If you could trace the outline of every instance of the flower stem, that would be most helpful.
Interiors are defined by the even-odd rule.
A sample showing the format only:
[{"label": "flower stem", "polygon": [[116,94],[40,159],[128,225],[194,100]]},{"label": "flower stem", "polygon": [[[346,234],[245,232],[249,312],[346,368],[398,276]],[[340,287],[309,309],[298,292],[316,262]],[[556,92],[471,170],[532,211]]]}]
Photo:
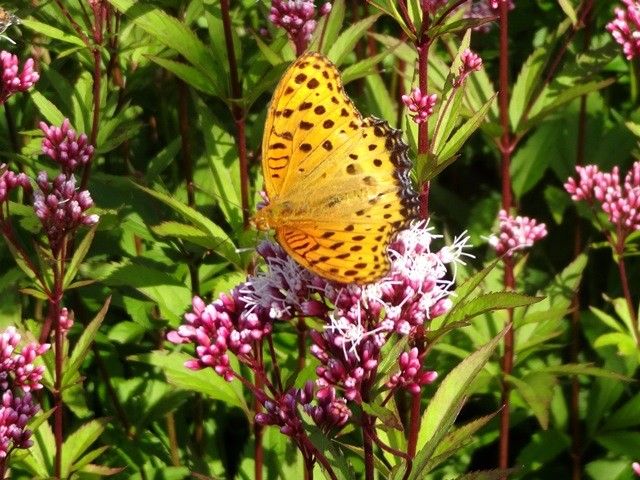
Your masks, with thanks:
[{"label": "flower stem", "polygon": [[409,435],[407,449],[407,453],[410,458],[414,457],[416,453],[417,439],[421,421],[420,413],[421,405],[421,397],[420,393],[411,393],[411,408],[409,424]]},{"label": "flower stem", "polygon": [[620,240],[617,250],[617,262],[620,279],[629,314],[631,321],[633,332],[637,345],[640,346],[640,333],[637,313],[634,307],[629,286],[626,270],[626,266],[624,258],[622,254],[624,247],[622,244],[623,240]]},{"label": "flower stem", "polygon": [[[582,480],[582,444],[579,403],[580,391],[580,385],[578,376],[574,374],[571,378],[571,389],[569,407],[569,420],[571,439],[571,449],[570,454],[572,465],[572,480]],[[572,301],[570,363],[578,363],[581,346],[581,330],[580,319],[581,305],[579,292],[575,292]],[[587,94],[581,96],[578,123],[578,134],[576,150],[576,165],[583,165],[585,157],[587,117]],[[584,18],[585,30],[582,47],[583,52],[587,51],[590,43],[592,32],[591,13],[593,9],[593,0],[586,0],[584,6],[586,13]],[[581,224],[576,217],[576,227],[574,231],[574,257],[578,256],[583,248]]]},{"label": "flower stem", "polygon": [[362,416],[363,440],[364,461],[365,467],[365,480],[374,480],[375,476],[374,468],[373,445],[371,437],[366,433],[370,428],[371,424],[372,426],[371,417],[367,414],[363,413]]},{"label": "flower stem", "polygon": [[229,0],[220,0],[225,41],[230,72],[231,104],[231,109],[234,120],[236,133],[236,144],[238,151],[240,175],[241,199],[241,204],[243,212],[243,223],[246,229],[249,225],[249,179],[245,124],[245,113],[244,109],[241,105],[242,93],[242,86],[239,77],[238,67],[234,49],[231,20],[230,15],[230,4]]},{"label": "flower stem", "polygon": [[55,373],[53,394],[54,400],[54,431],[55,447],[54,470],[56,478],[61,478],[62,466],[63,428],[63,412],[64,406],[62,390],[63,364],[63,335],[61,329],[60,321],[61,303],[63,294],[62,289],[62,284],[63,276],[61,270],[64,263],[63,254],[61,253],[61,258],[57,259],[54,266],[54,285],[53,294],[49,299],[49,312],[50,324],[54,327],[55,363]]},{"label": "flower stem", "polygon": [[[511,185],[510,170],[511,156],[514,146],[510,130],[509,117],[509,56],[508,33],[508,18],[509,6],[508,2],[503,0],[499,5],[500,42],[499,49],[499,90],[498,95],[500,118],[502,133],[499,143],[501,159],[502,208],[508,212],[513,204]],[[509,459],[510,395],[510,386],[507,378],[512,373],[515,335],[513,324],[513,309],[507,309],[507,332],[504,338],[504,350],[502,364],[502,389],[499,443],[499,469],[508,469]],[[509,257],[504,257],[504,285],[506,290],[512,290],[515,286],[515,281],[513,267],[513,259]],[[507,478],[506,474],[503,478]]]}]

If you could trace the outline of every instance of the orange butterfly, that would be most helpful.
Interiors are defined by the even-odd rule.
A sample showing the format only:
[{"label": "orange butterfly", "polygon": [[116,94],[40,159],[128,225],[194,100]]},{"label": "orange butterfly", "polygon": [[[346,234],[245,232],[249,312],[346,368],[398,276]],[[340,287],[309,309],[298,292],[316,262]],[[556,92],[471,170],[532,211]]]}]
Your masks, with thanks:
[{"label": "orange butterfly", "polygon": [[269,204],[255,213],[254,222],[259,230],[275,229],[277,242],[301,265],[324,278],[343,283],[369,283],[382,277],[390,269],[386,249],[394,233],[415,214],[417,198],[413,190],[410,178],[411,163],[406,155],[408,148],[401,138],[401,132],[392,128],[384,121],[373,118],[363,118],[344,91],[338,70],[326,57],[317,53],[307,53],[299,58],[285,73],[274,93],[265,126],[262,148],[262,167]]}]

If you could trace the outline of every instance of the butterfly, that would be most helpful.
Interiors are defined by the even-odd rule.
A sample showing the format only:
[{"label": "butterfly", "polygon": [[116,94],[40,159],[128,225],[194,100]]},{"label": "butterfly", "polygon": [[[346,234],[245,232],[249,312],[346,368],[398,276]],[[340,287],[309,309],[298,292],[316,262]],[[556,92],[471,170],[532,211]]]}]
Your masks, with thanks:
[{"label": "butterfly", "polygon": [[269,108],[262,142],[262,166],[268,204],[256,212],[254,223],[259,230],[274,229],[276,239],[286,252],[301,265],[322,277],[336,282],[365,284],[377,280],[389,271],[389,261],[386,250],[395,232],[402,227],[415,215],[418,201],[410,180],[411,163],[407,156],[408,146],[401,140],[401,132],[391,128],[385,121],[370,117],[364,119],[345,93],[338,70],[326,57],[318,53],[307,53],[300,57],[290,66],[277,86]]},{"label": "butterfly", "polygon": [[16,25],[20,23],[20,19],[15,15],[0,7],[0,38],[4,38],[14,45],[15,43],[12,39],[5,35],[6,30],[13,25]]}]

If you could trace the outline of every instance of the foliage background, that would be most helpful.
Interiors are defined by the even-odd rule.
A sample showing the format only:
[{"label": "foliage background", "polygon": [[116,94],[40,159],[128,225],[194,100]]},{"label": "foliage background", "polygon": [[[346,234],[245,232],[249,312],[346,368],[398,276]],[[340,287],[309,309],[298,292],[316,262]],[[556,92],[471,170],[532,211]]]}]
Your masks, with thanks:
[{"label": "foliage background", "polygon": [[[111,0],[110,35],[97,52],[102,60],[96,152],[88,185],[102,219],[79,275],[94,282],[68,292],[65,303],[75,311],[76,323],[69,335],[72,344],[110,295],[112,304],[80,369],[82,382],[65,391],[65,431],[72,432],[89,419],[107,418],[92,447],[107,446],[95,462],[114,469],[115,478],[188,478],[191,471],[228,478],[252,477],[251,400],[237,383],[228,384],[210,372],[190,373],[181,368],[186,356],[165,343],[165,332],[177,326],[195,291],[210,298],[244,280],[260,235],[244,227],[229,68],[217,0],[153,1]],[[627,315],[614,299],[622,296],[615,263],[585,211],[575,209],[562,187],[577,160],[607,169],[618,164],[625,172],[637,154],[638,74],[635,63],[626,61],[604,27],[611,18],[613,2],[596,2],[584,25],[572,25],[560,3],[583,7],[578,1],[518,1],[510,16],[510,78],[515,104],[543,87],[552,95],[568,91],[567,99],[526,128],[512,158],[511,179],[519,212],[546,222],[550,233],[517,270],[519,291],[549,295],[543,319],[519,342],[515,378],[524,383],[514,390],[512,411],[511,464],[521,467],[513,478],[571,478],[571,373],[598,373],[578,376],[579,451],[583,478],[632,478],[630,463],[640,453],[640,395],[637,384],[587,369],[592,364],[628,378],[636,375],[638,350],[597,342]],[[51,169],[40,157],[39,119],[58,125],[67,116],[79,132],[92,132],[94,57],[56,2],[17,1],[10,6],[24,21],[8,32],[17,45],[2,44],[21,58],[35,57],[41,77],[33,93],[12,97],[0,122],[1,161],[28,172]],[[492,233],[501,200],[496,106],[486,121],[462,149],[460,157],[433,181],[430,207],[433,224],[452,235],[467,228],[476,247],[470,272],[494,257],[484,237]],[[346,37],[340,69],[351,76],[346,89],[360,110],[410,131],[398,94],[412,86],[415,56],[394,19],[380,15]],[[293,53],[283,33],[270,25],[265,1],[233,1],[232,20],[241,75],[253,212],[261,184],[258,157],[269,96]],[[29,282],[4,246],[0,250],[0,323],[20,325],[36,333],[43,318],[43,301],[23,294]],[[499,331],[505,314],[493,313],[478,317],[470,327],[449,334],[430,357],[431,367],[443,375]],[[469,471],[497,467],[497,416],[431,478],[449,478]],[[460,414],[459,423],[496,412],[500,405],[499,358],[495,356],[475,381],[472,395]],[[486,33],[472,33],[471,45],[484,59],[485,70],[477,75],[471,97],[494,89],[498,75],[498,27]],[[264,440],[269,479],[295,475],[299,466],[290,443],[274,429],[266,429]],[[588,253],[578,300],[580,325],[578,358],[571,359],[570,289],[558,277],[576,283],[585,258],[577,255]],[[438,78],[463,36],[444,36],[432,51],[432,80],[437,92]],[[343,3],[346,22],[333,21],[334,36],[376,11],[375,6],[349,0]],[[36,231],[34,215],[28,208],[13,210],[23,243],[33,249],[29,237]],[[64,6],[82,31],[88,32],[90,14],[85,3],[72,1]],[[284,332],[278,345],[284,367],[294,368],[295,335]],[[563,47],[567,48],[548,86],[541,72],[523,80],[538,65],[544,73]],[[16,462],[16,475],[28,476],[48,462],[25,459]],[[38,430],[34,450],[43,458],[51,458],[50,437]],[[640,272],[635,255],[627,263],[633,295],[637,301]],[[503,288],[500,266],[487,278],[487,292]],[[566,27],[556,44],[547,39],[563,21]],[[378,66],[358,61],[381,53]],[[587,93],[584,119],[580,110],[581,93]],[[527,314],[520,312],[515,321],[526,322]],[[593,80],[599,87],[579,88]],[[415,155],[415,137],[407,133]],[[583,148],[578,129],[585,127]],[[136,186],[154,188],[155,195]]]}]

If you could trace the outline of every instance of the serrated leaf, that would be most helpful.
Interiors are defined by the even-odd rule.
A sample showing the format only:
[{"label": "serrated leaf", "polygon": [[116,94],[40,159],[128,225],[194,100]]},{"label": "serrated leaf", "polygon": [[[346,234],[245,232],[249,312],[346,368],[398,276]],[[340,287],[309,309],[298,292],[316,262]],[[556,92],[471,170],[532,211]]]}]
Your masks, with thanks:
[{"label": "serrated leaf", "polygon": [[202,232],[210,236],[216,244],[216,252],[224,258],[236,265],[240,265],[240,259],[235,247],[229,236],[217,225],[196,210],[181,202],[168,194],[147,188],[137,184],[133,184],[138,188],[164,203],[202,230]]},{"label": "serrated leaf", "polygon": [[380,404],[375,402],[371,403],[363,402],[362,405],[363,411],[370,415],[374,417],[388,427],[401,431],[403,429],[402,424],[400,420],[394,412],[384,407]]},{"label": "serrated leaf", "polygon": [[87,254],[94,238],[97,227],[97,225],[89,229],[75,250],[73,256],[66,269],[63,284],[65,288],[69,286],[74,279],[77,273],[79,268]]},{"label": "serrated leaf", "polygon": [[231,406],[237,406],[249,416],[249,410],[240,390],[235,389],[233,384],[224,380],[211,369],[206,369],[195,371],[183,366],[186,361],[192,359],[189,355],[182,353],[169,353],[165,351],[156,351],[147,354],[143,354],[130,357],[131,360],[145,363],[159,368],[163,370],[169,382],[179,388],[189,391],[197,392],[215,400],[220,400]]},{"label": "serrated leaf", "polygon": [[498,344],[508,330],[504,329],[503,331],[478,350],[467,357],[448,374],[440,385],[422,416],[421,427],[418,435],[417,446],[418,452],[414,460],[413,468],[408,478],[412,480],[422,479],[427,472],[428,463],[441,440],[453,423],[464,401],[464,397],[472,381],[485,365],[495,350]]},{"label": "serrated leaf", "polygon": [[480,295],[465,303],[454,311],[453,315],[447,316],[447,322],[455,322],[471,318],[490,311],[502,309],[508,309],[531,305],[541,301],[545,297],[533,297],[513,292],[493,292]]},{"label": "serrated leaf", "polygon": [[484,120],[495,98],[495,94],[468,120],[461,126],[454,133],[443,145],[442,149],[436,153],[438,168],[436,175],[441,169],[441,164],[454,156],[466,141],[480,126]]},{"label": "serrated leaf", "polygon": [[107,297],[101,309],[90,323],[85,326],[75,345],[72,353],[65,367],[62,382],[63,387],[69,386],[69,382],[77,375],[79,367],[85,359],[92,345],[98,330],[107,313],[111,301],[111,297]]},{"label": "serrated leaf", "polygon": [[178,222],[168,221],[152,227],[151,230],[157,235],[164,237],[173,237],[183,239],[200,246],[210,249],[216,248],[218,244],[215,240],[196,227]]},{"label": "serrated leaf", "polygon": [[20,24],[30,29],[47,37],[84,48],[88,48],[81,38],[61,30],[50,24],[46,24],[33,19],[21,19]]},{"label": "serrated leaf", "polygon": [[109,420],[107,419],[96,419],[88,422],[83,425],[67,437],[63,444],[62,453],[62,476],[67,479],[72,472],[72,466],[98,438],[102,433]]},{"label": "serrated leaf", "polygon": [[588,364],[572,364],[570,363],[561,365],[547,366],[540,368],[539,371],[557,375],[584,375],[614,379],[620,381],[631,382],[633,379],[612,371],[592,366]]},{"label": "serrated leaf", "polygon": [[108,0],[114,7],[129,18],[139,27],[167,47],[176,51],[206,76],[211,83],[211,90],[223,100],[227,100],[227,83],[223,73],[223,69],[219,68],[217,60],[209,48],[205,46],[190,28],[176,18],[171,16],[159,8],[149,4],[132,0]]},{"label": "serrated leaf", "polygon": [[342,63],[347,55],[352,52],[356,44],[379,17],[378,14],[363,19],[348,27],[336,40],[332,45],[326,56],[338,66]]},{"label": "serrated leaf", "polygon": [[540,425],[543,430],[547,430],[549,423],[549,411],[552,398],[554,393],[554,389],[557,384],[557,379],[552,375],[548,373],[543,373],[538,371],[527,375],[524,379],[520,379],[514,376],[507,376],[508,381],[515,386],[517,391],[525,401],[538,420]]},{"label": "serrated leaf", "polygon": [[215,96],[218,93],[213,86],[212,82],[198,69],[190,65],[161,57],[151,55],[147,57],[161,67],[172,73],[189,85],[209,95]]},{"label": "serrated leaf", "polygon": [[66,117],[55,105],[36,90],[37,91],[30,92],[30,98],[36,105],[38,109],[47,122],[53,125],[61,125]]}]

